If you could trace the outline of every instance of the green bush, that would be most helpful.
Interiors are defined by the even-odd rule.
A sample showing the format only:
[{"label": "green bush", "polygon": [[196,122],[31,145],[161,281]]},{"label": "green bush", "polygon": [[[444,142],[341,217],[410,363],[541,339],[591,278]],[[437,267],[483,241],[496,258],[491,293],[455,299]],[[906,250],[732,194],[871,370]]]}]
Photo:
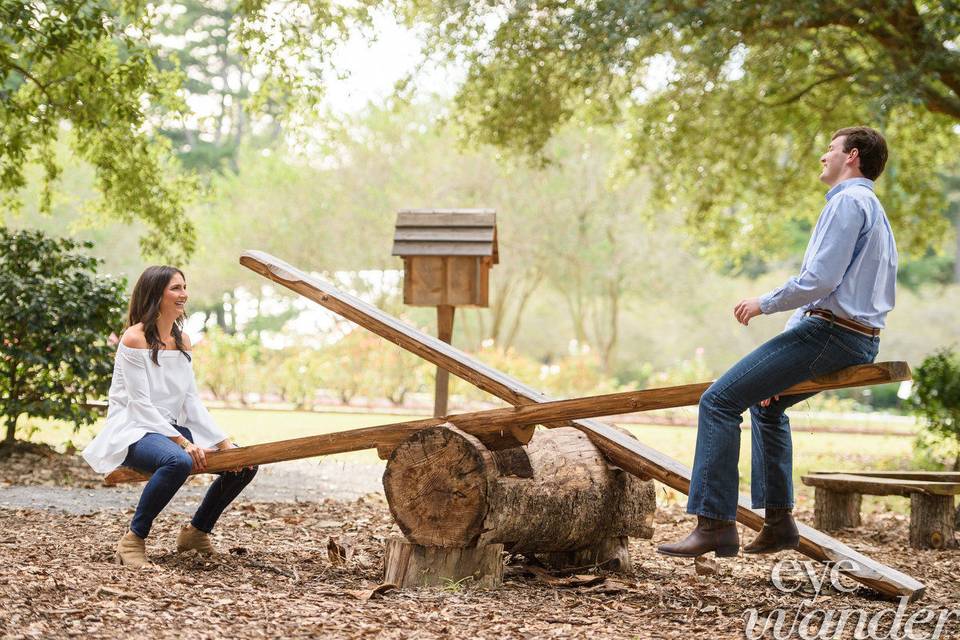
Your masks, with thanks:
[{"label": "green bush", "polygon": [[914,386],[910,404],[914,414],[921,418],[924,424],[924,431],[918,440],[918,447],[935,454],[938,449],[942,452],[940,456],[946,460],[952,457],[953,470],[960,471],[960,357],[951,349],[945,348],[926,358],[913,372]]},{"label": "green bush", "polygon": [[94,422],[99,415],[85,403],[106,396],[111,382],[114,349],[107,341],[112,332],[119,332],[122,321],[124,281],[95,273],[100,261],[85,254],[93,244],[48,237],[37,231],[12,231],[0,226],[0,415],[6,426],[5,443],[13,443],[18,417],[23,415],[72,421],[76,427]]}]

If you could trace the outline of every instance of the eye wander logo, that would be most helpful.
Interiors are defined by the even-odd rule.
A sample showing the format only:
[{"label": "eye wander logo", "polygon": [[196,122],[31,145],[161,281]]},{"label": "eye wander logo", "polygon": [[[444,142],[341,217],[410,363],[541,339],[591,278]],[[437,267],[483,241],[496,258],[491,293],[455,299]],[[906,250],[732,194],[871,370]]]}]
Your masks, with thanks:
[{"label": "eye wander logo", "polygon": [[756,608],[747,609],[744,613],[746,639],[751,640],[770,638],[777,640],[822,640],[851,637],[857,640],[936,640],[956,637],[960,629],[960,610],[921,608],[908,615],[908,597],[901,596],[896,606],[877,610],[857,608],[837,609],[819,605],[818,599],[828,600],[830,595],[855,592],[858,586],[842,576],[843,572],[856,568],[855,564],[848,560],[827,564],[811,561],[788,560],[777,561],[771,572],[771,582],[782,594],[813,595],[801,598],[795,609],[781,608],[761,612]]}]

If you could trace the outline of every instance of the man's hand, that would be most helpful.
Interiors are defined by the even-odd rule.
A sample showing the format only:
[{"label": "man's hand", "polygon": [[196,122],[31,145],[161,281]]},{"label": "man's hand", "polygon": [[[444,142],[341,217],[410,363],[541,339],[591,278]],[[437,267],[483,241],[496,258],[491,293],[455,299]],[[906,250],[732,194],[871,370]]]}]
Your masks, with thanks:
[{"label": "man's hand", "polygon": [[739,322],[744,325],[748,325],[750,319],[761,314],[759,298],[748,298],[740,301],[734,308],[734,315]]},{"label": "man's hand", "polygon": [[771,398],[766,398],[768,399],[763,400],[759,403],[761,407],[766,407],[770,406],[771,402],[778,401],[780,397],[779,395],[776,395]]}]

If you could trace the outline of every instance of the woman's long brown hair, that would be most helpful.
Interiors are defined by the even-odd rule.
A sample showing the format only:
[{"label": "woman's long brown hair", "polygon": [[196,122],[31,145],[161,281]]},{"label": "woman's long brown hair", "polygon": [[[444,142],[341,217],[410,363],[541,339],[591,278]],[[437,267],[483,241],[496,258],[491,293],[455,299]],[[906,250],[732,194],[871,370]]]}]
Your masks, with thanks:
[{"label": "woman's long brown hair", "polygon": [[[145,337],[151,351],[151,358],[155,364],[159,366],[158,353],[164,346],[157,327],[157,320],[160,313],[160,306],[166,288],[175,274],[179,274],[186,281],[185,276],[181,270],[170,266],[149,266],[140,276],[134,287],[129,304],[125,329],[138,323],[142,323]],[[173,322],[172,333],[177,348],[189,361],[191,357],[184,347],[182,336],[182,328],[186,317],[182,314]]]}]

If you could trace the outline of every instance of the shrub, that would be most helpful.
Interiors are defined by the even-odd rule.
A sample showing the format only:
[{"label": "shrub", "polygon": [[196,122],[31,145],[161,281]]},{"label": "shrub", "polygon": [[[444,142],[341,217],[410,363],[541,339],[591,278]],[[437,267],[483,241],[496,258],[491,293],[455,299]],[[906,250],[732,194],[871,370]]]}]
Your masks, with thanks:
[{"label": "shrub", "polygon": [[38,231],[12,231],[0,226],[0,414],[6,425],[5,443],[13,443],[18,416],[23,415],[72,421],[76,427],[94,422],[99,415],[86,404],[89,399],[104,398],[110,387],[114,350],[107,340],[111,333],[119,331],[124,310],[123,297],[125,284],[122,280],[95,274],[100,261],[84,254],[93,244],[48,237]]},{"label": "shrub", "polygon": [[921,448],[945,447],[953,458],[953,469],[960,472],[960,357],[951,349],[943,349],[926,358],[913,372],[914,385],[910,405],[915,415],[921,418],[924,423],[925,433],[921,434],[918,444]]}]

